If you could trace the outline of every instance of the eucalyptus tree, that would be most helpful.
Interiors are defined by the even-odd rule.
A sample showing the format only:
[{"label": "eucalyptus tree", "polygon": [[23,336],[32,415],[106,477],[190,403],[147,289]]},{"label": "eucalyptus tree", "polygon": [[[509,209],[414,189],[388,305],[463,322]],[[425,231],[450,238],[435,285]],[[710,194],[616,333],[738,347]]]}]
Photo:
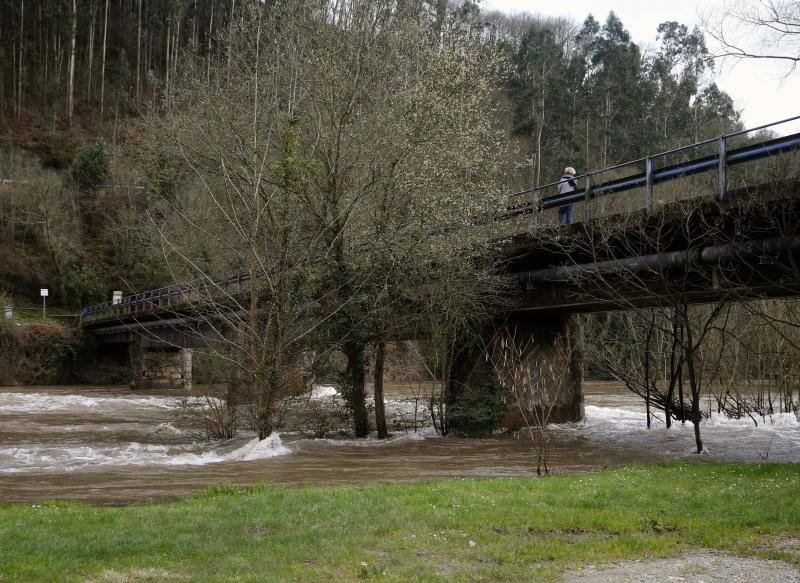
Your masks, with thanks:
[{"label": "eucalyptus tree", "polygon": [[563,108],[563,96],[569,93],[566,74],[566,50],[564,37],[550,24],[534,24],[523,36],[512,58],[514,71],[508,82],[510,95],[514,105],[515,131],[528,136],[532,148],[531,183],[542,184],[542,168],[550,167],[563,166],[570,161],[565,158],[572,148],[572,136],[563,134],[569,124],[564,121],[570,114],[569,108]]}]

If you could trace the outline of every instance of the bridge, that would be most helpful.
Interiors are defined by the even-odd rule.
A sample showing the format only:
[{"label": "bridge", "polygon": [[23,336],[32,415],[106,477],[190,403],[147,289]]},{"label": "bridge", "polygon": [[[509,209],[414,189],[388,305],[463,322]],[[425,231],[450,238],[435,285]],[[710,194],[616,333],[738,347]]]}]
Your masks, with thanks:
[{"label": "bridge", "polygon": [[[800,226],[800,132],[778,135],[775,130],[800,119],[796,117],[705,140],[578,176],[579,190],[560,195],[557,181],[512,194],[507,208],[472,219],[472,226],[503,242],[506,270],[520,284],[516,302],[507,314],[507,324],[539,345],[570,356],[563,365],[568,372],[567,387],[554,408],[552,420],[574,420],[582,418],[582,332],[573,315],[579,313],[703,303],[800,296]],[[102,345],[126,346],[134,386],[188,386],[191,382],[191,348],[221,331],[208,329],[207,319],[201,312],[199,299],[213,293],[239,298],[250,284],[247,272],[236,272],[214,280],[202,279],[144,291],[82,310],[82,328]],[[576,204],[580,221],[570,225],[553,225],[551,210]]]}]

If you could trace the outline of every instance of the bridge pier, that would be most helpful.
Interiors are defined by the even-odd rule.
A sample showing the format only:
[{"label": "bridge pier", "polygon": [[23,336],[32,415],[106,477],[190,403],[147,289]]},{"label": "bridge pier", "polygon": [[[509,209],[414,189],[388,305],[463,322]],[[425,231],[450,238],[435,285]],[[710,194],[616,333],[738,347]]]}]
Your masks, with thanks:
[{"label": "bridge pier", "polygon": [[148,346],[144,339],[130,344],[131,381],[130,385],[132,389],[186,389],[191,388],[192,380],[192,350],[188,348],[181,348],[169,346]]},{"label": "bridge pier", "polygon": [[[584,404],[583,381],[584,373],[583,326],[578,317],[568,314],[537,314],[531,317],[517,316],[507,321],[503,334],[512,339],[517,352],[516,359],[531,373],[524,400],[529,413],[529,420],[545,423],[558,423],[577,422],[584,418]],[[497,375],[507,375],[510,371],[496,370]]]}]

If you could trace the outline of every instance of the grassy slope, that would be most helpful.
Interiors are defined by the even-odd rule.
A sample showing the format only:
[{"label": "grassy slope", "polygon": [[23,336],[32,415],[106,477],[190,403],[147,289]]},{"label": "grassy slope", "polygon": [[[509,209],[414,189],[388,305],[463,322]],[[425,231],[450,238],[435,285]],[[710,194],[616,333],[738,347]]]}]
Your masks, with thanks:
[{"label": "grassy slope", "polygon": [[35,506],[0,506],[0,580],[295,580],[310,581],[378,578],[383,581],[432,580],[529,580],[533,577],[551,579],[568,566],[609,561],[617,558],[675,554],[688,547],[712,547],[800,562],[800,557],[767,549],[779,537],[800,535],[800,466],[788,464],[728,465],[671,464],[538,479],[435,481],[419,484],[287,488],[258,486],[242,492],[223,485],[179,501],[115,508],[56,503]]}]

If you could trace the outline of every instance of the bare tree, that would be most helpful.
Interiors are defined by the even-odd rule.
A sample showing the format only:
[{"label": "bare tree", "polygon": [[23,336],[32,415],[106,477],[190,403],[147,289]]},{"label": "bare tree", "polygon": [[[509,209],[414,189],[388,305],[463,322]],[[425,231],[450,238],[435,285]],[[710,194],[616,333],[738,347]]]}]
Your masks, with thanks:
[{"label": "bare tree", "polygon": [[[234,69],[237,83],[222,86],[199,79],[183,91],[175,91],[168,110],[149,119],[145,131],[151,137],[141,155],[153,173],[167,164],[180,178],[187,191],[199,193],[175,206],[163,191],[158,193],[175,212],[170,220],[152,217],[163,244],[164,256],[176,280],[194,278],[185,300],[204,316],[202,335],[206,350],[232,369],[227,402],[244,408],[251,425],[262,440],[273,432],[280,399],[303,386],[303,340],[317,324],[309,312],[313,287],[309,278],[316,261],[323,259],[303,208],[307,197],[309,165],[298,153],[297,92],[305,78],[297,47],[298,29],[284,25],[280,43],[265,42],[280,15],[257,5],[242,26]],[[220,282],[219,275],[230,269],[235,275]]]},{"label": "bare tree", "polygon": [[516,329],[507,329],[500,332],[488,349],[487,356],[502,383],[512,392],[524,423],[523,431],[528,434],[537,456],[537,475],[550,474],[549,458],[550,438],[547,429],[555,404],[561,401],[558,395],[567,390],[566,385],[569,375],[569,365],[574,347],[557,342],[549,345]]},{"label": "bare tree", "polygon": [[800,61],[800,7],[795,0],[754,0],[726,3],[719,13],[707,14],[703,17],[705,29],[719,44],[720,48],[715,56],[742,59],[770,60],[785,63],[787,67],[787,75],[793,73]]}]

